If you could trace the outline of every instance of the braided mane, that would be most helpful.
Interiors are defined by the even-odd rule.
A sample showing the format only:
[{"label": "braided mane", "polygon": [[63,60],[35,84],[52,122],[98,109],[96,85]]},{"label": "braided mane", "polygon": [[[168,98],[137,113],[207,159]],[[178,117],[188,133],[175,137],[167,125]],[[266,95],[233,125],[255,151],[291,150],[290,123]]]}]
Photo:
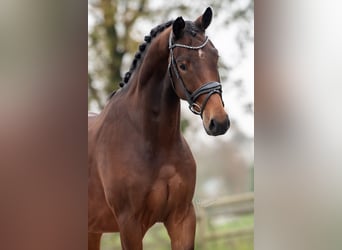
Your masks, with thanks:
[{"label": "braided mane", "polygon": [[[125,86],[128,82],[133,72],[136,68],[138,63],[142,57],[143,53],[145,52],[146,48],[156,36],[167,28],[172,25],[173,21],[174,20],[170,20],[153,28],[150,32],[150,34],[144,37],[144,42],[139,45],[139,51],[137,51],[134,57],[134,59],[132,63],[128,72],[127,71],[119,84],[121,88]],[[109,99],[115,94],[116,90],[110,94]]]}]

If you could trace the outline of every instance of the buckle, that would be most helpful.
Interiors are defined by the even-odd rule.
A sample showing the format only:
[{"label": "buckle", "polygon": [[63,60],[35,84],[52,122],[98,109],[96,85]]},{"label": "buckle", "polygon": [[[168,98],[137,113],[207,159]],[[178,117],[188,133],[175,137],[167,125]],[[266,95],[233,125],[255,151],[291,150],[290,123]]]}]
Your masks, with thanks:
[{"label": "buckle", "polygon": [[197,115],[201,115],[202,111],[202,110],[201,106],[196,103],[193,103],[189,105],[189,109],[195,114]]}]

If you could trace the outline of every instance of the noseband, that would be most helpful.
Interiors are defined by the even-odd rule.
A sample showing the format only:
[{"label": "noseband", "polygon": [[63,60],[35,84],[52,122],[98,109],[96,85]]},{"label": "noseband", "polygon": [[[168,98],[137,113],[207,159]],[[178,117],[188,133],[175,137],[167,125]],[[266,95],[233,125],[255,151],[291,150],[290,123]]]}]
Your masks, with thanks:
[{"label": "noseband", "polygon": [[[222,98],[222,85],[217,82],[209,82],[204,84],[192,93],[188,91],[178,71],[176,62],[174,57],[173,50],[175,47],[179,47],[188,49],[197,50],[205,47],[209,40],[207,36],[205,40],[202,45],[196,46],[190,46],[182,44],[172,44],[172,30],[170,33],[169,41],[170,59],[168,67],[169,74],[172,86],[176,94],[175,86],[172,77],[172,68],[174,72],[184,91],[187,101],[189,104],[189,108],[194,114],[202,116],[203,112],[208,101],[211,95],[215,94],[215,93],[219,94],[223,105],[224,105]],[[199,96],[204,94],[208,94],[207,95],[201,106],[195,102]]]}]

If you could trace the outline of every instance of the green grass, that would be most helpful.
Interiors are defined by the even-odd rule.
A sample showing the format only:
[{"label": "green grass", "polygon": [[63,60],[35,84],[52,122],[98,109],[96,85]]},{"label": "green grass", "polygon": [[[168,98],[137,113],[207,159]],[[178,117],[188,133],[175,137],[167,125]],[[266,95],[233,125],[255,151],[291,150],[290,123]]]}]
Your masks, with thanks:
[{"label": "green grass", "polygon": [[214,239],[202,240],[197,235],[196,242],[196,249],[211,250],[251,250],[254,248],[253,245],[254,234],[250,231],[254,228],[254,215],[246,215],[232,218],[227,222],[223,223],[218,223],[208,222],[205,234],[206,236],[211,235],[217,235],[222,236]]},{"label": "green grass", "polygon": [[255,226],[254,225],[254,215],[250,214],[248,215],[240,216],[231,220],[231,221],[226,223],[222,225],[217,225],[215,228],[215,230],[219,230],[221,231],[225,230],[230,231],[242,229]]}]

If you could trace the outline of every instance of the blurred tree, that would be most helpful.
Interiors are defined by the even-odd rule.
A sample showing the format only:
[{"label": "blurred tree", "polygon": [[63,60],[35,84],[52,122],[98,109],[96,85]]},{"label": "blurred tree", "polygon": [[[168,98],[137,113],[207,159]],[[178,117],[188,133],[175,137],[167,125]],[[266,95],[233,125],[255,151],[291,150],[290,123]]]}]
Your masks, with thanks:
[{"label": "blurred tree", "polygon": [[[105,94],[109,94],[113,90],[118,88],[118,85],[121,79],[120,71],[123,57],[125,53],[132,52],[132,47],[136,47],[135,41],[131,39],[129,35],[134,23],[139,16],[145,15],[144,11],[146,0],[133,1],[139,3],[136,8],[130,7],[129,1],[97,0],[99,1],[91,1],[92,11],[96,18],[96,22],[89,33],[89,45],[91,50],[93,50],[96,56],[90,58],[96,61],[92,63],[94,67],[89,69],[88,77],[89,81],[88,82],[89,102],[94,100],[102,108],[104,104],[104,100],[99,93],[101,90],[97,87],[93,79],[96,78],[103,82],[102,87]],[[120,24],[124,24],[124,29],[120,28]],[[122,18],[118,18],[120,15]]]},{"label": "blurred tree", "polygon": [[[162,1],[144,0],[89,0],[89,7],[90,21],[88,36],[88,96],[88,104],[96,104],[98,108],[102,109],[109,93],[118,88],[124,64],[123,62],[126,55],[133,55],[142,39],[134,37],[133,33],[139,33],[139,28],[137,23],[149,22],[151,28],[158,24],[173,18],[179,15],[195,16],[202,12],[205,8],[202,3],[195,7],[192,1],[170,1],[166,2]],[[214,14],[219,15],[221,11],[224,11],[225,20],[222,24],[227,26],[237,22],[242,24],[237,39],[242,53],[246,39],[253,39],[254,34],[251,31],[250,26],[244,24],[248,24],[253,20],[254,6],[254,0],[240,1],[236,0],[222,1],[215,1],[211,0],[205,5],[214,7]],[[225,65],[221,63],[221,68],[227,72],[231,69],[232,65]]]}]

